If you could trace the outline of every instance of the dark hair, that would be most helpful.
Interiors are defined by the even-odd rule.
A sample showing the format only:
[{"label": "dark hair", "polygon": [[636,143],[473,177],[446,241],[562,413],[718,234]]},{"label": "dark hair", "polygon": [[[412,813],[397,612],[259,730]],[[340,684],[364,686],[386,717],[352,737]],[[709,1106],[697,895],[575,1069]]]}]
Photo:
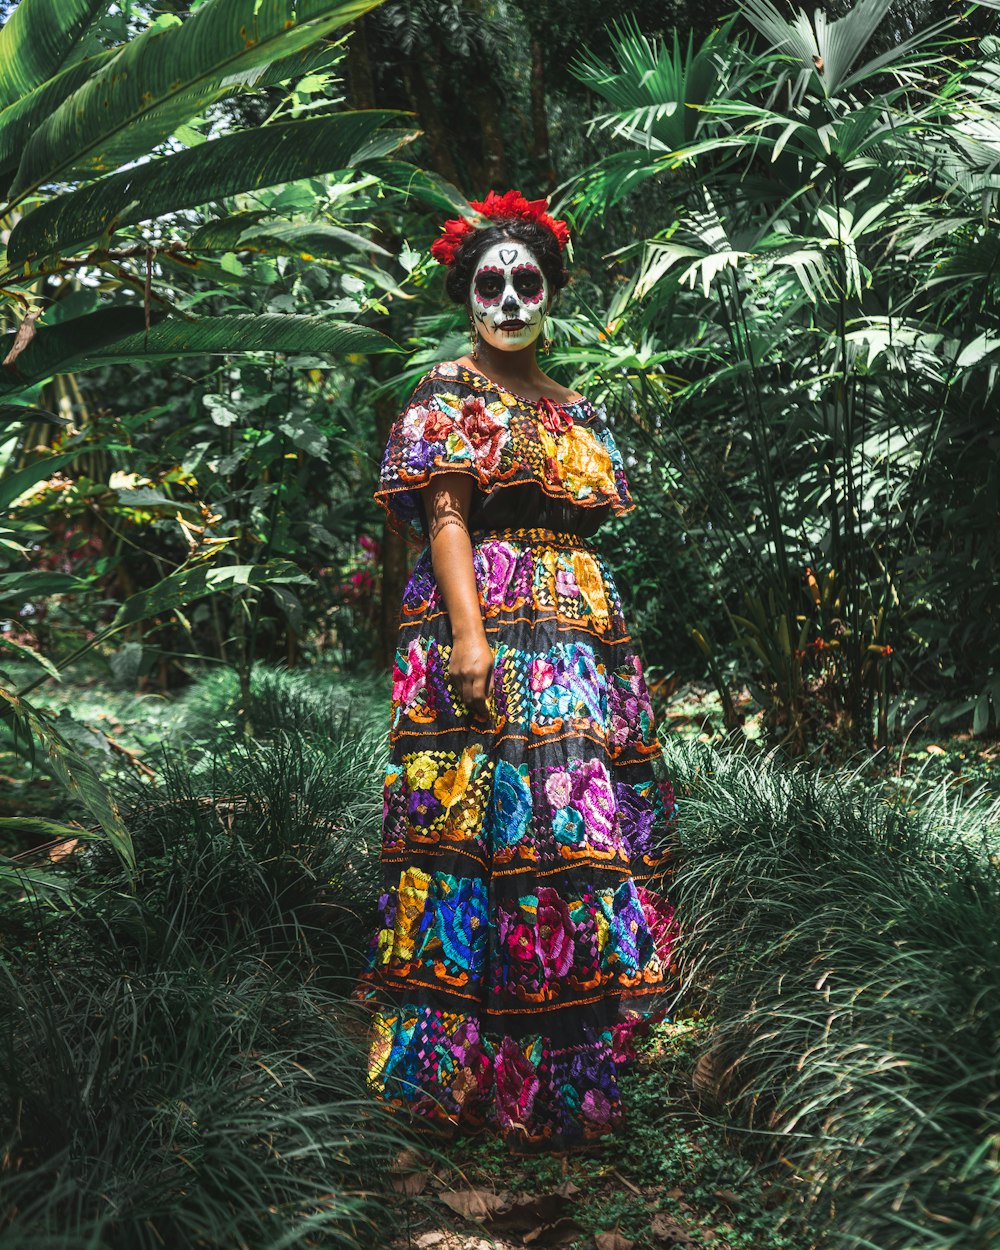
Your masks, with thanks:
[{"label": "dark hair", "polygon": [[465,304],[468,300],[471,281],[481,256],[490,247],[505,239],[522,243],[534,252],[551,289],[555,292],[563,288],[569,280],[569,274],[563,265],[561,249],[555,236],[549,228],[534,221],[517,218],[509,218],[479,229],[466,236],[456,251],[446,279],[446,292],[456,304]]}]

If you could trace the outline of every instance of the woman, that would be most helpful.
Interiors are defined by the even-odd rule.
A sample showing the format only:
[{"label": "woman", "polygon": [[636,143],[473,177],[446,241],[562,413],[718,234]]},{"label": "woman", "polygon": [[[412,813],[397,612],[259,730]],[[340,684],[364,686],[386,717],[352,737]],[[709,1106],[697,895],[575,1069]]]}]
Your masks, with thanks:
[{"label": "woman", "polygon": [[470,313],[472,355],[436,365],[420,380],[389,435],[376,496],[396,528],[429,538],[404,592],[392,698],[391,759],[385,786],[380,914],[360,992],[375,1008],[369,1084],[378,1097],[439,1133],[490,1125],[519,1153],[589,1146],[623,1120],[617,1076],[636,1026],[663,1015],[669,992],[672,908],[648,883],[667,873],[667,839],[675,808],[669,782],[653,780],[660,758],[647,689],[609,570],[589,541],[604,518],[633,508],[618,449],[593,404],[550,379],[539,367],[535,346],[555,293],[568,281],[561,254],[569,235],[565,224],[513,191],[473,203],[484,224],[452,219],[430,251],[448,267],[447,294]]}]

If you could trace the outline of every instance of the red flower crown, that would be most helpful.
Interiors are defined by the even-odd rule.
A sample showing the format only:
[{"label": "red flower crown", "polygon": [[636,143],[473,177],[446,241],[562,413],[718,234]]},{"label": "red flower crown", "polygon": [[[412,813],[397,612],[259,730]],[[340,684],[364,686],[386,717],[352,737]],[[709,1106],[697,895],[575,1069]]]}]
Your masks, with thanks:
[{"label": "red flower crown", "polygon": [[[490,189],[484,201],[469,201],[472,208],[490,220],[519,219],[536,221],[553,232],[561,251],[569,240],[569,230],[565,221],[553,217],[545,211],[548,207],[548,198],[527,201],[518,190],[511,190],[501,195]],[[440,264],[451,265],[459,247],[467,236],[480,228],[464,217],[447,220],[442,227],[443,234],[434,241],[430,249],[431,254]]]}]

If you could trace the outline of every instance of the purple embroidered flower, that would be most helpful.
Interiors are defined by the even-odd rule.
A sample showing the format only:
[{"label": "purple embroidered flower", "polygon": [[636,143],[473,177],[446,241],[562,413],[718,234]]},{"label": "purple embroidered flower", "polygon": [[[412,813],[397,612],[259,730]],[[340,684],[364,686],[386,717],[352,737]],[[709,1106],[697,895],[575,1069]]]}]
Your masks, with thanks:
[{"label": "purple embroidered flower", "polygon": [[537,920],[537,944],[544,971],[548,978],[564,977],[573,963],[574,943],[573,936],[574,926],[566,903],[552,887],[540,887],[538,891]]},{"label": "purple embroidered flower", "polygon": [[634,787],[627,783],[615,782],[614,789],[617,806],[619,831],[626,854],[631,858],[638,858],[650,851],[654,812],[652,805],[638,793]]},{"label": "purple embroidered flower", "polygon": [[495,1059],[496,1081],[496,1103],[497,1117],[501,1128],[528,1124],[540,1083],[534,1067],[512,1038],[505,1036]]},{"label": "purple embroidered flower", "polygon": [[579,587],[571,571],[565,569],[559,568],[556,573],[555,578],[555,586],[557,594],[561,595],[568,598],[579,598],[580,594]]},{"label": "purple embroidered flower", "polygon": [[432,824],[442,810],[442,806],[431,789],[419,789],[413,791],[410,796],[408,806],[408,813],[411,824],[421,828],[425,828]]},{"label": "purple embroidered flower", "polygon": [[414,471],[421,471],[427,469],[432,464],[439,453],[440,449],[421,438],[410,445],[407,454],[407,468]]},{"label": "purple embroidered flower", "polygon": [[608,739],[611,747],[618,749],[626,745],[629,740],[630,729],[627,721],[619,712],[612,713]]},{"label": "purple embroidered flower", "polygon": [[586,1118],[598,1124],[606,1124],[610,1121],[611,1111],[611,1102],[601,1089],[590,1089],[584,1096],[582,1102],[582,1110]]},{"label": "purple embroidered flower", "polygon": [[633,971],[647,961],[652,951],[652,942],[641,905],[631,881],[626,881],[615,891],[611,932],[620,960]]},{"label": "purple embroidered flower", "polygon": [[615,806],[611,782],[603,762],[598,759],[590,759],[573,772],[573,802],[583,816],[588,840],[595,846],[604,848],[612,846]]},{"label": "purple embroidered flower", "polygon": [[500,542],[492,542],[484,545],[479,549],[487,564],[483,590],[486,603],[491,606],[500,605],[507,600],[508,587],[516,566],[516,556],[510,545]]}]

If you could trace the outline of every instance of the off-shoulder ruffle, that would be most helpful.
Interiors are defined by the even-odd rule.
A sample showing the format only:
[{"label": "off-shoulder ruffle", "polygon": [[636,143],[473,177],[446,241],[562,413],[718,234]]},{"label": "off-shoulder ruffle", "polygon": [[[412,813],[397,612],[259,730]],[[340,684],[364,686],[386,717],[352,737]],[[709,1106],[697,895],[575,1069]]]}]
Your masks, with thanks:
[{"label": "off-shoulder ruffle", "polygon": [[391,429],[382,460],[379,484],[373,496],[386,511],[390,526],[402,534],[421,536],[420,492],[436,474],[457,472],[471,475],[483,497],[507,486],[533,483],[546,495],[585,508],[608,507],[618,515],[634,508],[620,454],[611,433],[593,404],[586,397],[565,404],[537,403],[503,389],[483,375],[449,361],[435,366],[421,378]]}]

